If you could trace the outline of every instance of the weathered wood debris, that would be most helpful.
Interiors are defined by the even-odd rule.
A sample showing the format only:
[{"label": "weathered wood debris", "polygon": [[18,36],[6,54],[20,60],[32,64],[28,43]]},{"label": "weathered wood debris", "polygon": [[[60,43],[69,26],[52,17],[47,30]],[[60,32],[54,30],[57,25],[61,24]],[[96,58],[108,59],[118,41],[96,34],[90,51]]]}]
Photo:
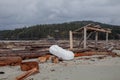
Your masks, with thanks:
[{"label": "weathered wood debris", "polygon": [[16,80],[23,80],[31,75],[36,73],[39,72],[37,68],[34,68],[30,70],[16,77]]},{"label": "weathered wood debris", "polygon": [[52,63],[59,63],[59,58],[55,56],[53,57],[52,58]]},{"label": "weathered wood debris", "polygon": [[32,69],[35,68],[38,70],[39,70],[39,66],[38,62],[34,61],[31,61],[27,62],[22,62],[20,65],[22,71],[27,71]]},{"label": "weathered wood debris", "polygon": [[[48,41],[42,40],[44,41],[23,41],[7,42],[0,42],[0,66],[4,66],[9,65],[14,66],[19,65],[22,71],[26,71],[26,72],[17,77],[16,76],[16,80],[23,80],[33,74],[37,72],[39,72],[39,63],[43,63],[48,61],[46,60],[51,60],[51,62],[56,63],[60,63],[58,62],[63,61],[57,57],[53,55],[49,54],[49,47],[55,43],[51,43]],[[101,41],[97,44],[99,44],[97,49],[92,45],[94,45],[94,41],[88,41],[89,44],[87,49],[83,49],[78,47],[78,44],[74,45],[74,49],[71,50],[76,54],[73,56],[77,57],[82,56],[101,55],[106,55],[103,57],[99,57],[97,58],[101,59],[108,55],[113,56],[113,57],[118,56],[116,53],[114,53],[113,49],[117,49],[120,50],[120,41],[116,42],[118,41],[109,41],[111,42],[107,44],[110,45],[106,48],[104,48],[105,41]],[[56,43],[56,44],[65,49],[69,49],[69,41],[67,40],[58,40]],[[30,59],[33,58],[37,58],[37,61],[35,61],[23,62],[24,59]],[[77,43],[80,43],[77,40],[73,42]],[[81,57],[80,59],[82,59]]]},{"label": "weathered wood debris", "polygon": [[[38,58],[38,61],[42,63],[42,62],[46,62],[49,59],[50,55],[45,56],[47,55],[45,54],[49,54],[49,47],[55,43],[52,43],[46,40],[42,40],[40,41],[17,41],[11,42],[13,41],[9,42],[0,42],[0,58],[1,56],[0,60],[1,59],[5,59],[3,60],[0,61],[1,63],[1,65],[13,65],[16,63],[14,62],[13,62],[14,64],[11,64],[9,59],[8,61],[10,62],[4,62],[2,61],[6,61],[5,58],[5,57],[9,57],[8,59],[15,57],[21,57],[23,59]],[[77,44],[75,45],[73,50],[71,50],[75,53],[78,53],[74,55],[77,56],[82,56],[86,55],[86,56],[90,55],[101,54],[107,55],[105,54],[110,55],[116,55],[111,53],[112,51],[110,50],[115,49],[119,49],[120,47],[120,41],[109,41],[108,46],[109,44],[108,49],[111,51],[106,50],[106,48],[104,48],[105,41],[100,41],[99,40],[98,45],[99,43],[97,51],[93,49],[95,49],[95,48],[91,46],[94,45],[94,41],[88,41],[89,44],[88,45],[89,48],[87,49],[76,48],[78,45]],[[59,40],[58,39],[57,44],[65,49],[68,49],[69,45],[69,41],[67,40]],[[79,41],[75,41],[76,43]],[[2,58],[3,56],[4,58]]]},{"label": "weathered wood debris", "polygon": [[1,66],[12,65],[10,66],[20,65],[22,61],[22,58],[20,57],[0,57],[0,66]]},{"label": "weathered wood debris", "polygon": [[38,57],[38,61],[41,63],[43,63],[50,59],[51,55],[47,54],[45,55],[44,55],[40,57]]},{"label": "weathered wood debris", "polygon": [[[0,57],[12,57],[19,56],[23,59],[25,59],[36,58],[49,53],[49,47],[54,44],[52,44],[48,41],[26,41],[24,42],[20,41],[22,42],[16,41],[18,42],[0,42]],[[69,45],[65,44],[65,42],[60,42],[60,45],[65,48],[67,48],[65,49],[69,48]]]}]

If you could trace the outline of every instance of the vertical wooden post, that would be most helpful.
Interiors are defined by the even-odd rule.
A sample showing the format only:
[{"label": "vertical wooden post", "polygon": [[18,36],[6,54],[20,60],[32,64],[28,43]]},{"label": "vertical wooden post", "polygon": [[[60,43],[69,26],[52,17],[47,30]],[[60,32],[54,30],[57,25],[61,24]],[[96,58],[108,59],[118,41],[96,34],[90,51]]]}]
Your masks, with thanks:
[{"label": "vertical wooden post", "polygon": [[69,35],[70,43],[70,49],[73,49],[73,36],[72,31],[69,31]]},{"label": "vertical wooden post", "polygon": [[98,36],[98,32],[96,32],[95,39],[95,47],[97,48]]},{"label": "vertical wooden post", "polygon": [[86,49],[86,43],[87,37],[86,39],[87,31],[86,27],[84,27],[84,43],[83,48]]},{"label": "vertical wooden post", "polygon": [[106,48],[108,45],[108,32],[106,32]]}]

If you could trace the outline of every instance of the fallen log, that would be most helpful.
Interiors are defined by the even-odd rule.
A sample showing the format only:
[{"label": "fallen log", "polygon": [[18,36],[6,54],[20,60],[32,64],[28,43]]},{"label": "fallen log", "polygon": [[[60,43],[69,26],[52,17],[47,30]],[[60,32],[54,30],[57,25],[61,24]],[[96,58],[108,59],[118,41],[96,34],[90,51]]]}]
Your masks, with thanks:
[{"label": "fallen log", "polygon": [[79,52],[74,54],[74,57],[85,56],[100,55],[106,55],[115,56],[115,54],[110,52],[98,52],[94,51],[90,51],[88,52]]},{"label": "fallen log", "polygon": [[22,61],[22,58],[20,57],[0,57],[0,66],[13,65],[11,66],[20,65]]},{"label": "fallen log", "polygon": [[82,53],[76,53],[75,52],[74,57],[85,56],[92,56],[94,54],[90,54]]},{"label": "fallen log", "polygon": [[75,53],[81,53],[90,51],[90,49],[73,49],[72,51]]},{"label": "fallen log", "polygon": [[48,48],[52,45],[47,44],[49,45],[32,45],[31,48],[35,48],[33,49],[38,48],[40,48],[38,49],[43,48]]},{"label": "fallen log", "polygon": [[16,76],[16,80],[23,80],[33,74],[39,72],[37,68],[34,68],[22,74],[17,77]]},{"label": "fallen log", "polygon": [[27,62],[22,62],[20,65],[22,71],[27,71],[32,69],[35,68],[38,70],[39,70],[39,67],[38,62],[34,61],[31,61]]},{"label": "fallen log", "polygon": [[0,57],[14,57],[18,56],[22,58],[22,59],[26,59],[37,58],[41,56],[49,53],[49,51],[14,51],[16,52],[12,51],[8,51],[10,52],[0,53]]}]

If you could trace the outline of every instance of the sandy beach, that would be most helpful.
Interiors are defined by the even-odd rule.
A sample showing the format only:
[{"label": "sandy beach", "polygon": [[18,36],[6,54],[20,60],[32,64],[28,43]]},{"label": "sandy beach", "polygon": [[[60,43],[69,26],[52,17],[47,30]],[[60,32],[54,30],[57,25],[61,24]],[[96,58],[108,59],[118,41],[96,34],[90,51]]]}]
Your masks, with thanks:
[{"label": "sandy beach", "polygon": [[[40,70],[39,68],[39,73],[37,73],[33,75],[32,75],[25,79],[26,80],[120,80],[120,75],[119,77],[120,71],[120,59],[119,57],[115,57],[107,56],[103,58],[105,59],[97,59],[98,55],[95,55],[94,56],[90,56],[78,57],[73,60],[69,61],[64,61],[57,64],[53,63],[50,62],[52,61],[48,61],[45,63],[40,63],[39,66]],[[0,74],[0,80],[15,80],[16,77],[21,74],[24,73],[24,72],[20,70],[20,66],[7,66],[3,67],[0,67],[0,71],[4,72],[4,74]],[[25,60],[28,61],[37,61],[37,59],[31,59],[29,60]],[[103,55],[99,55],[100,56],[105,56]]]}]

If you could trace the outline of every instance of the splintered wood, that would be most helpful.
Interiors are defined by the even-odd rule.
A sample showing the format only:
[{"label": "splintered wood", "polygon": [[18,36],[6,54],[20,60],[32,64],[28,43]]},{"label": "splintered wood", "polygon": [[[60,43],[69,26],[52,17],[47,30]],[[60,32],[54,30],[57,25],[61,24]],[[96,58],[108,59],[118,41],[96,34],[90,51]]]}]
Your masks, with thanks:
[{"label": "splintered wood", "polygon": [[41,63],[43,63],[50,59],[51,55],[43,55],[45,56],[38,57],[38,61]]},{"label": "splintered wood", "polygon": [[51,60],[53,64],[54,63],[59,63],[59,58],[55,56],[47,55],[43,55],[45,56],[38,57],[38,61],[41,63],[43,63],[47,61],[47,60]]},{"label": "splintered wood", "polygon": [[22,71],[27,71],[32,69],[35,68],[38,70],[39,70],[39,67],[38,62],[32,61],[28,62],[22,62],[20,66]]},{"label": "splintered wood", "polygon": [[53,57],[52,58],[52,62],[55,63],[59,63],[59,58],[55,56]]},{"label": "splintered wood", "polygon": [[22,61],[22,58],[20,57],[0,57],[0,66],[13,65],[11,66],[20,65]]},{"label": "splintered wood", "polygon": [[16,80],[23,80],[31,75],[36,73],[39,72],[37,68],[34,68],[22,74],[17,77],[16,76]]}]

